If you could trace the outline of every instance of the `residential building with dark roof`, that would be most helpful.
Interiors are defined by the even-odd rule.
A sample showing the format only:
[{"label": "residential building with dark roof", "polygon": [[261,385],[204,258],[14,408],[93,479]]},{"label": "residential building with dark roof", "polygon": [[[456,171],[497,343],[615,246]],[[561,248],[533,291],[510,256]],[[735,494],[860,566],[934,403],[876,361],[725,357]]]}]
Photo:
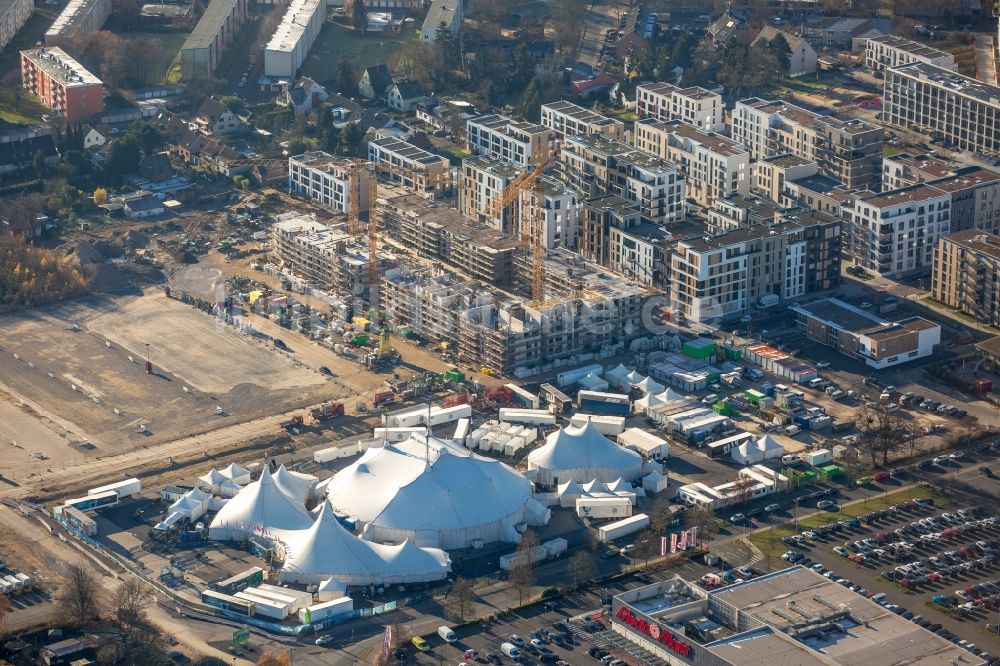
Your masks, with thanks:
[{"label": "residential building with dark roof", "polygon": [[372,100],[382,96],[392,83],[392,77],[386,64],[379,64],[367,67],[363,73],[359,82],[359,91],[362,96]]},{"label": "residential building with dark roof", "polygon": [[934,252],[931,280],[931,296],[947,306],[974,317],[980,322],[1000,326],[1000,236],[981,232],[977,230],[968,230],[940,238]]}]

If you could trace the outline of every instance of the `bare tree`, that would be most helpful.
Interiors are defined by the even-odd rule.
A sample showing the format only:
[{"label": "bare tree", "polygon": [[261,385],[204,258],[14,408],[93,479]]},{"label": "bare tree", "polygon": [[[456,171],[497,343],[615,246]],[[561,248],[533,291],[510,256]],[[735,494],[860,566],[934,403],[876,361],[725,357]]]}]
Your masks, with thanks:
[{"label": "bare tree", "polygon": [[471,608],[475,594],[473,587],[469,580],[459,576],[452,585],[447,597],[449,615],[454,619],[460,622],[464,622],[468,612]]},{"label": "bare tree", "polygon": [[594,557],[594,552],[587,550],[580,550],[569,560],[568,567],[571,578],[575,587],[579,587],[584,583],[588,581],[596,575],[597,571],[597,566]]},{"label": "bare tree", "polygon": [[257,666],[291,666],[291,659],[288,652],[273,652],[269,650],[265,650],[261,655],[257,662],[256,661]]},{"label": "bare tree", "polygon": [[509,570],[508,584],[510,588],[517,592],[519,601],[519,606],[523,603],[524,595],[530,592],[535,583],[534,575],[530,564],[526,561],[519,561]]},{"label": "bare tree", "polygon": [[660,551],[660,534],[650,529],[641,533],[635,541],[635,547],[632,553],[632,557],[641,558],[644,562],[644,566],[648,566],[650,559],[659,555]]},{"label": "bare tree", "polygon": [[69,565],[67,572],[67,581],[62,591],[60,601],[68,620],[79,626],[87,625],[97,614],[97,598],[98,582],[92,570],[88,567],[73,563]]},{"label": "bare tree", "polygon": [[669,527],[673,517],[673,513],[671,507],[671,503],[668,499],[660,497],[655,501],[650,514],[650,522],[652,530],[659,532],[665,532]]},{"label": "bare tree", "polygon": [[856,426],[859,432],[859,449],[870,457],[873,466],[878,464],[887,465],[891,453],[901,450],[912,440],[920,437],[920,432],[898,409],[890,410],[886,404],[868,402],[859,410],[856,419]]},{"label": "bare tree", "polygon": [[141,624],[145,621],[145,612],[152,600],[152,595],[146,585],[139,578],[129,577],[117,589],[115,595],[115,601],[116,617],[120,623],[136,625]]},{"label": "bare tree", "polygon": [[11,609],[11,605],[9,600],[5,595],[0,597],[0,636],[5,633],[7,617]]},{"label": "bare tree", "polygon": [[756,482],[751,478],[744,476],[738,476],[733,483],[732,490],[732,496],[735,503],[743,503],[753,499],[753,492]]},{"label": "bare tree", "polygon": [[531,551],[540,543],[537,535],[532,529],[528,529],[523,534],[517,548],[517,552],[524,553],[529,567],[534,563],[534,558]]},{"label": "bare tree", "polygon": [[697,505],[688,508],[685,515],[686,521],[689,526],[698,526],[701,532],[707,536],[718,533],[719,525],[718,519],[714,511],[710,508],[704,506]]}]

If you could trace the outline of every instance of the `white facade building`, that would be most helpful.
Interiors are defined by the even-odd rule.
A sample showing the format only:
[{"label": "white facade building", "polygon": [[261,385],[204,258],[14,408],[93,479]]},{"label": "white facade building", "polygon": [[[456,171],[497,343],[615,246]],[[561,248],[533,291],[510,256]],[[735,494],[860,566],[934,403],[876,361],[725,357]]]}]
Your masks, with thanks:
[{"label": "white facade building", "polygon": [[[349,162],[334,157],[322,151],[312,151],[307,153],[289,158],[289,188],[291,192],[303,196],[337,212],[348,213],[350,186]],[[367,211],[368,207],[368,170],[362,169],[359,174],[360,184],[359,212]]]},{"label": "white facade building", "polygon": [[957,65],[953,55],[926,45],[894,35],[883,35],[866,39],[866,65],[873,70],[882,70],[915,62],[921,62],[952,71],[957,71]]},{"label": "white facade building", "polygon": [[845,251],[858,265],[884,276],[896,278],[911,273],[930,270],[933,262],[933,254],[938,238],[950,232],[951,218],[951,194],[929,185],[922,184],[879,194],[862,193],[853,200],[845,212],[847,245]]},{"label": "white facade building", "polygon": [[264,60],[264,74],[270,77],[291,79],[295,77],[320,32],[326,18],[326,0],[293,0],[265,49]]},{"label": "white facade building", "polygon": [[554,130],[562,136],[570,136],[580,134],[603,134],[617,140],[624,140],[624,123],[618,120],[597,113],[568,101],[557,101],[541,105],[541,124]]},{"label": "white facade building", "polygon": [[485,115],[467,121],[466,141],[468,149],[474,154],[487,156],[525,168],[533,165],[536,152],[540,151],[546,156],[553,155],[558,134],[555,130],[533,123],[516,121],[499,115]]},{"label": "white facade building", "polygon": [[749,193],[751,184],[750,153],[744,146],[718,134],[703,131],[678,120],[663,122],[649,117],[636,122],[634,128],[635,145],[639,149],[676,164],[685,177],[688,196],[704,206],[711,206],[716,198]]},{"label": "white facade building", "polygon": [[679,120],[709,132],[722,132],[726,130],[725,117],[725,107],[721,95],[699,87],[691,87],[682,89],[667,83],[649,83],[636,86],[636,110],[640,118],[653,118],[660,121]]}]

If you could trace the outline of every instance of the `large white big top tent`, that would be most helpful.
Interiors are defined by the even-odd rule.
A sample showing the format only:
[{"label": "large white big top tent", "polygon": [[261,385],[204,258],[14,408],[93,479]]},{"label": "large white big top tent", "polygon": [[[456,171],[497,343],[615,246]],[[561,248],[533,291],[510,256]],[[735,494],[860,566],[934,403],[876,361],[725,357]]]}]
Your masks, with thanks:
[{"label": "large white big top tent", "polygon": [[400,543],[409,539],[417,545],[451,549],[468,547],[475,540],[517,542],[521,538],[515,527],[521,523],[538,526],[548,523],[550,511],[532,497],[532,484],[521,474],[497,460],[480,456],[449,441],[415,434],[405,441],[367,450],[358,461],[339,472],[324,484],[330,504],[340,513],[358,519],[361,536],[370,541]]},{"label": "large white big top tent", "polygon": [[548,485],[555,485],[572,480],[582,484],[593,480],[611,482],[620,478],[629,481],[642,477],[642,457],[637,453],[619,446],[607,438],[597,430],[589,418],[584,425],[578,427],[568,426],[550,434],[545,444],[528,455],[528,470],[534,472],[536,482]]},{"label": "large white big top tent", "polygon": [[309,527],[314,522],[299,498],[286,495],[277,484],[269,470],[265,468],[259,480],[246,486],[223,506],[212,521],[209,528],[209,538],[216,540],[237,540],[262,530],[275,531],[301,530]]},{"label": "large white big top tent", "polygon": [[282,582],[310,585],[318,584],[331,578],[349,585],[373,585],[420,583],[444,579],[451,570],[450,558],[446,552],[437,548],[422,548],[407,540],[397,545],[386,545],[365,541],[350,533],[340,524],[328,502],[323,502],[317,519],[311,527],[288,538],[285,545],[285,562],[280,573]]}]

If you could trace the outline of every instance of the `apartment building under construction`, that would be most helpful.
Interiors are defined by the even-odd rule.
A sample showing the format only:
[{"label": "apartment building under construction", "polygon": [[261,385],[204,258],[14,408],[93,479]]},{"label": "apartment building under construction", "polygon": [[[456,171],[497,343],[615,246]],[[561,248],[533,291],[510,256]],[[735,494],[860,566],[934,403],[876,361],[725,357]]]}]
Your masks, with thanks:
[{"label": "apartment building under construction", "polygon": [[384,319],[394,327],[405,326],[422,336],[451,350],[459,361],[505,374],[531,375],[546,371],[563,362],[573,362],[579,355],[604,352],[642,334],[641,315],[644,291],[611,278],[595,276],[585,281],[578,296],[539,304],[519,300],[506,293],[486,288],[476,289],[445,274],[435,274],[429,270],[390,269],[385,276],[380,290]]}]

